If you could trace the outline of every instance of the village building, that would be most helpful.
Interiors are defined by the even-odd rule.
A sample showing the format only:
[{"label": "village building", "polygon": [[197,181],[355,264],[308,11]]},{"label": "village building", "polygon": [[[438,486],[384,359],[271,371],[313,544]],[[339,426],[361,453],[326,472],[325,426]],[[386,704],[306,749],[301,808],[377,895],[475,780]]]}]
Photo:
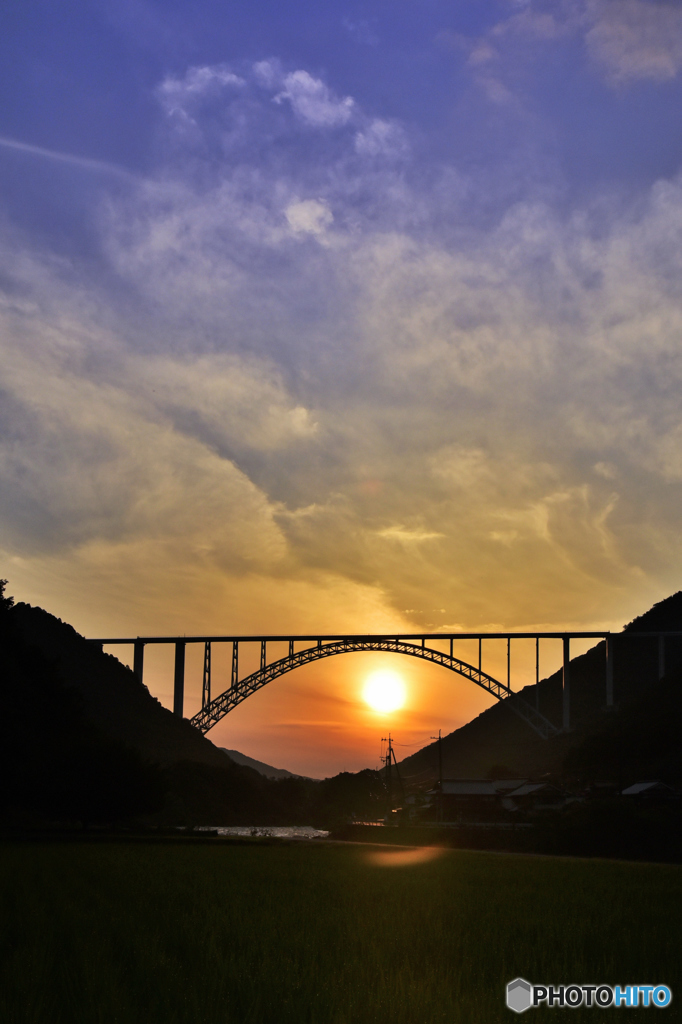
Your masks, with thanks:
[{"label": "village building", "polygon": [[536,812],[552,810],[558,810],[566,804],[566,797],[562,790],[546,781],[537,783],[524,783],[517,788],[505,794],[501,799],[502,806],[509,811],[515,811]]},{"label": "village building", "polygon": [[531,782],[526,779],[500,780],[474,779],[445,779],[427,794],[431,799],[431,805],[442,822],[476,821],[480,822],[506,820],[520,815],[560,809],[568,799],[562,790],[546,781]]},{"label": "village building", "polygon": [[677,792],[669,786],[658,780],[636,783],[622,790],[622,796],[642,801],[663,802],[679,799]]}]

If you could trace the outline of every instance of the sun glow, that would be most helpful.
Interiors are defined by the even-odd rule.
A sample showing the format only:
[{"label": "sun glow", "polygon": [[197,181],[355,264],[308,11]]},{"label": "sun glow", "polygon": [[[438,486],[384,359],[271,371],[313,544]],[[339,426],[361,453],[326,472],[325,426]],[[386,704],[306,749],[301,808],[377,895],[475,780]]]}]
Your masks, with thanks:
[{"label": "sun glow", "polygon": [[399,674],[389,669],[383,669],[373,672],[367,679],[363,693],[364,700],[374,710],[380,712],[389,712],[397,710],[405,704],[406,692],[404,681]]}]

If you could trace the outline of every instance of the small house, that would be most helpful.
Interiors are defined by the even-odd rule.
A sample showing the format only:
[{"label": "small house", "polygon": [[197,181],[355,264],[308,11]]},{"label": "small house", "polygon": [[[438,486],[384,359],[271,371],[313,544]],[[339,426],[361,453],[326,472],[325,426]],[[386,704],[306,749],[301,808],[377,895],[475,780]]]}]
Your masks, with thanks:
[{"label": "small house", "polygon": [[506,794],[502,799],[502,805],[508,810],[538,811],[557,810],[565,804],[565,795],[560,789],[550,783],[544,782],[533,783],[526,782],[517,788]]},{"label": "small house", "polygon": [[442,781],[442,790],[439,783],[431,793],[437,806],[440,806],[441,818],[445,821],[457,821],[463,819],[481,821],[491,820],[499,816],[500,807],[498,794],[490,780],[472,779],[447,779]]},{"label": "small house", "polygon": [[663,802],[676,799],[678,794],[672,788],[658,780],[653,781],[641,782],[635,784],[623,790],[621,795],[641,801]]}]

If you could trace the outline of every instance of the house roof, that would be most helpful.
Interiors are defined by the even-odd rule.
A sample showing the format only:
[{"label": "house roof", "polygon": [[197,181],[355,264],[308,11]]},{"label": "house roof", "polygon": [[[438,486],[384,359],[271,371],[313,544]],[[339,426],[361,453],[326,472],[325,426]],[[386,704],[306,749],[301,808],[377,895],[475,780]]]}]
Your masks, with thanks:
[{"label": "house roof", "polygon": [[487,780],[478,780],[457,779],[453,780],[443,780],[442,789],[443,795],[464,796],[496,796],[497,794],[493,784]]},{"label": "house roof", "polygon": [[496,792],[508,792],[517,788],[523,785],[528,781],[524,778],[520,778],[518,779],[510,779],[492,780],[492,786],[495,788]]},{"label": "house roof", "polygon": [[521,797],[537,793],[541,791],[545,791],[549,794],[559,794],[559,790],[554,786],[548,783],[525,783],[507,795],[513,797]]},{"label": "house roof", "polygon": [[669,787],[657,780],[656,781],[640,782],[622,790],[622,795],[638,795],[645,792],[650,792],[654,790],[660,790],[671,791]]}]

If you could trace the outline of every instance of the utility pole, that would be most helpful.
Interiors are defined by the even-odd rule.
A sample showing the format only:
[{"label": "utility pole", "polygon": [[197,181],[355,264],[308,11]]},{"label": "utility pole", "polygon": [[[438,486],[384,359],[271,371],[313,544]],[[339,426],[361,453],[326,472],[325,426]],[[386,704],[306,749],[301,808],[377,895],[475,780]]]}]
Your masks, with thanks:
[{"label": "utility pole", "polygon": [[392,810],[392,776],[391,771],[392,753],[392,741],[390,731],[387,739],[382,737],[382,742],[388,742],[387,753],[383,759],[386,769],[387,808],[387,823],[390,823]]},{"label": "utility pole", "polygon": [[388,746],[386,754],[382,759],[386,767],[386,777],[388,812],[388,820],[390,823],[393,807],[392,766],[395,766],[397,776],[402,800],[404,806],[405,796],[404,786],[393,747],[390,732],[387,739],[382,737],[382,742],[387,742]]}]

